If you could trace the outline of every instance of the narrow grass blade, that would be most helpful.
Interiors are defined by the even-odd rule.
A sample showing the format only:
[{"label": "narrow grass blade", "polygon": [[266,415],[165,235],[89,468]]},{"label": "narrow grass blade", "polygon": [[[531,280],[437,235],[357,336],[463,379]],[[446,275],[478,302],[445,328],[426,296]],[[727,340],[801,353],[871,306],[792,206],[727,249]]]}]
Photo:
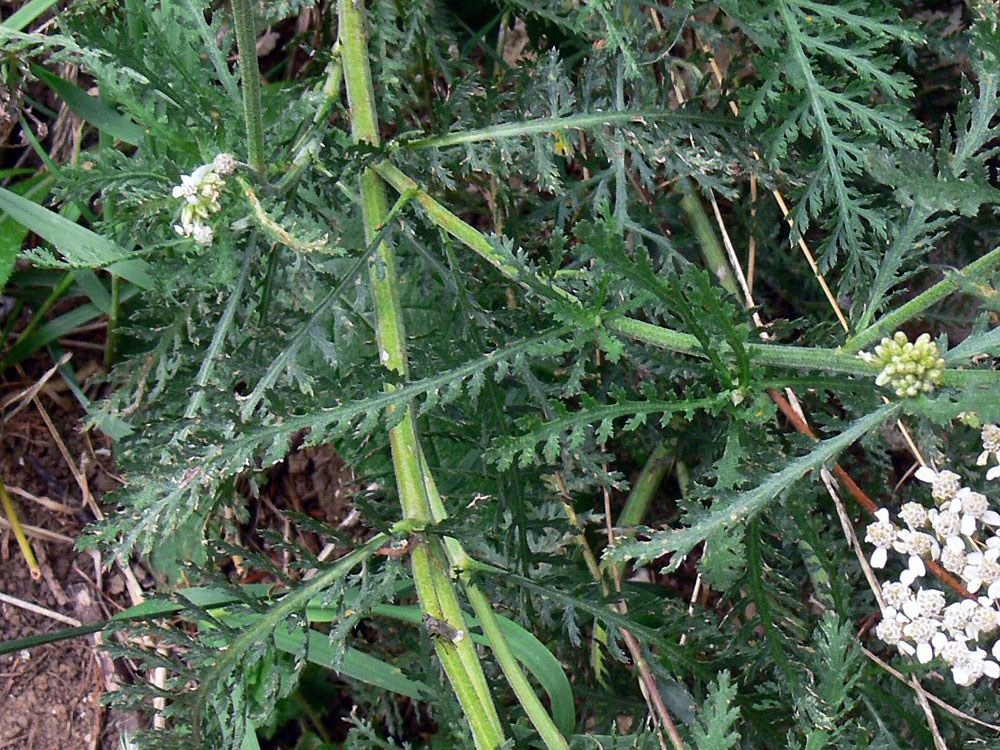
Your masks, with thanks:
[{"label": "narrow grass blade", "polygon": [[77,86],[55,75],[36,65],[31,65],[32,72],[65,102],[71,110],[85,121],[116,139],[134,145],[140,145],[144,139],[144,132],[141,127],[109,107]]},{"label": "narrow grass blade", "polygon": [[15,31],[22,31],[33,21],[57,3],[58,0],[31,0],[5,20],[0,25]]},{"label": "narrow grass blade", "polygon": [[14,220],[54,245],[62,255],[67,265],[75,267],[103,268],[120,261],[130,258],[130,254],[115,243],[43,207],[4,188],[0,188],[0,210],[4,211]]}]

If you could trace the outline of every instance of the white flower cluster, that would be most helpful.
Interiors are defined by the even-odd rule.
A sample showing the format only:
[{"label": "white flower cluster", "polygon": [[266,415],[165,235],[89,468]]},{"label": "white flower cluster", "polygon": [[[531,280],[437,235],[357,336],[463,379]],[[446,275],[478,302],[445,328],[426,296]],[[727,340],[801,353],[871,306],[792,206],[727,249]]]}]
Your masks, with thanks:
[{"label": "white flower cluster", "polygon": [[200,166],[189,175],[182,175],[180,185],[173,187],[172,197],[184,199],[180,222],[174,226],[175,232],[184,237],[191,237],[198,245],[210,246],[214,239],[214,231],[207,223],[211,216],[221,209],[219,200],[225,184],[223,177],[230,175],[236,170],[237,162],[231,154],[220,153],[210,163]]},{"label": "white flower cluster", "polygon": [[943,376],[945,364],[937,345],[926,333],[919,336],[915,342],[909,342],[904,332],[897,331],[892,338],[884,337],[875,348],[873,353],[860,353],[860,357],[883,367],[876,379],[877,386],[889,386],[899,398],[913,397],[923,393],[930,393],[940,384]]},{"label": "white flower cluster", "polygon": [[[881,584],[886,608],[876,629],[877,637],[924,664],[938,657],[950,666],[955,683],[969,686],[981,677],[1000,678],[1000,534],[1000,514],[990,508],[988,497],[963,485],[957,473],[923,466],[915,473],[918,479],[928,484],[936,507],[930,508],[915,502],[904,503],[897,514],[902,526],[892,522],[888,509],[877,510],[876,521],[867,527],[866,541],[876,547],[871,559],[872,568],[885,568],[890,550],[906,557],[907,564],[897,581]],[[955,575],[976,598],[948,603],[945,593],[927,582],[925,560],[938,560],[943,568]],[[1000,463],[1000,426],[988,425],[982,429],[983,451],[977,463],[984,466],[991,457]],[[989,470],[988,479],[1000,478],[1000,465]],[[989,654],[978,642],[993,641]]]}]

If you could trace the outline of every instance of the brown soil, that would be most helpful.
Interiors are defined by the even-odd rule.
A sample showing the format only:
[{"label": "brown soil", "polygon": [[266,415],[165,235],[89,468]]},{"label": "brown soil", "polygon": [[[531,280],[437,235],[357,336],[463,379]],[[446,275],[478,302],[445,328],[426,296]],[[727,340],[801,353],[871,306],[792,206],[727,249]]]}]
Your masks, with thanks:
[{"label": "brown soil", "polygon": [[[10,491],[22,523],[61,535],[62,541],[29,538],[44,575],[33,581],[13,534],[0,523],[0,592],[86,624],[100,621],[133,604],[126,578],[120,568],[98,569],[95,554],[77,552],[71,543],[95,517],[84,497],[88,492],[98,508],[104,493],[117,487],[109,441],[101,435],[81,431],[82,411],[69,392],[61,391],[58,376],[48,382],[56,394],[43,390],[39,397],[78,472],[76,477],[36,406],[30,402],[0,428],[0,475]],[[120,683],[146,679],[146,674],[131,672],[126,662],[114,662],[99,650],[100,635],[93,635],[0,656],[0,750],[115,750],[122,730],[138,728],[140,717],[113,712],[100,705],[100,699]],[[350,535],[366,533],[352,504],[353,474],[328,445],[293,452],[286,461],[272,469],[254,526],[294,534],[298,542],[318,553],[323,543],[309,533],[301,534],[286,522],[283,510],[295,510],[337,527]],[[0,643],[65,628],[69,624],[0,601]],[[36,360],[23,377],[9,371],[0,380],[0,406],[32,384],[51,363]],[[139,564],[130,569],[146,595],[152,594],[153,579]],[[63,507],[46,507],[24,497],[20,490]],[[251,534],[245,541],[255,547],[260,541]],[[9,413],[13,405],[7,405],[0,413]]]},{"label": "brown soil", "polygon": [[[94,636],[41,646],[0,657],[0,750],[115,749],[120,730],[118,717],[110,717],[99,701],[114,677],[110,661],[97,655]],[[81,505],[82,491],[35,405],[29,404],[2,426],[0,433],[0,470],[22,522],[75,540],[90,517]],[[13,535],[7,528],[0,529],[0,593],[86,623],[102,619],[128,603],[111,600],[102,591],[112,586],[112,578],[96,572],[93,556],[76,552],[69,542],[30,538],[44,575],[34,581]],[[116,483],[104,465],[111,464],[99,436],[85,437],[78,429],[81,413],[71,395],[63,393],[54,399],[42,394],[41,401],[76,465],[83,459],[87,487],[96,500]],[[63,629],[69,624],[0,601],[0,642]],[[23,380],[3,382],[0,392],[0,404],[31,382],[30,375]],[[18,489],[59,503],[70,510],[49,509],[18,494]]]}]

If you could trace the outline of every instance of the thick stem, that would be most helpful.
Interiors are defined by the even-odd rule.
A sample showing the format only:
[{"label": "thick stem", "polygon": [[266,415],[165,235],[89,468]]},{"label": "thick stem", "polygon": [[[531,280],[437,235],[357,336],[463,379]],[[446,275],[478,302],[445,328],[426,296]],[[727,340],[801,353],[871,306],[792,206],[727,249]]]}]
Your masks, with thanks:
[{"label": "thick stem", "polygon": [[697,240],[705,265],[716,277],[724,288],[733,295],[737,295],[738,291],[729,264],[726,259],[721,245],[696,190],[686,183],[675,189],[681,196],[680,205],[687,216]]},{"label": "thick stem", "polygon": [[232,7],[234,18],[239,61],[239,67],[242,85],[244,116],[247,134],[247,148],[249,165],[257,172],[262,174],[265,170],[265,164],[263,134],[263,120],[260,93],[260,76],[257,57],[253,12],[250,0],[232,0]]},{"label": "thick stem", "polygon": [[[352,135],[355,141],[378,145],[379,135],[364,23],[362,0],[341,0],[338,4],[339,32],[344,74],[350,112]],[[474,648],[464,640],[456,644],[435,639],[435,648],[447,676],[469,722],[476,747],[481,750],[491,750],[504,742],[502,729]],[[383,241],[375,252],[369,266],[376,316],[376,329],[380,360],[385,367],[405,377],[408,372],[405,331],[398,291],[394,251]],[[405,518],[426,523],[432,520],[415,420],[408,406],[402,418],[389,432],[390,444],[398,491]],[[467,631],[439,541],[430,538],[410,555],[415,584],[423,610],[432,616],[446,621],[455,629]],[[374,171],[366,169],[359,180],[366,237],[371,242],[387,219],[389,212],[383,183]]]},{"label": "thick stem", "polygon": [[[511,649],[490,603],[466,568],[471,559],[456,539],[444,537],[443,548],[453,570],[460,570],[463,587],[504,674],[525,711],[549,750],[568,750],[568,745],[549,714],[539,700]],[[427,468],[426,460],[421,453],[421,462],[424,467],[425,489],[434,523],[440,523],[448,517],[432,474]],[[461,643],[458,652],[463,653]],[[484,682],[481,690],[487,690]]]},{"label": "thick stem", "polygon": [[659,443],[651,453],[639,476],[635,482],[615,525],[622,528],[626,528],[638,525],[642,522],[650,504],[654,493],[659,486],[670,466],[672,459],[671,449],[664,443]]},{"label": "thick stem", "polygon": [[469,575],[463,575],[464,588],[496,659],[519,701],[549,750],[569,750],[569,745],[558,729],[529,682],[507,641],[489,601]]}]

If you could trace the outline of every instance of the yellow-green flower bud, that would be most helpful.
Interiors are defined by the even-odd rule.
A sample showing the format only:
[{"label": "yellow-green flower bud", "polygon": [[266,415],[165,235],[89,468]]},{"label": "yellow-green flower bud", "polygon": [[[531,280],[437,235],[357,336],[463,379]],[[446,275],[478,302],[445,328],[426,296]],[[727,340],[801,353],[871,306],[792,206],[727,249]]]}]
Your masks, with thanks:
[{"label": "yellow-green flower bud", "polygon": [[932,392],[942,381],[945,364],[937,345],[926,333],[919,336],[916,341],[911,343],[903,332],[896,332],[892,338],[883,338],[875,348],[874,353],[866,358],[882,367],[876,379],[876,385],[890,387],[898,397],[905,398]]}]

